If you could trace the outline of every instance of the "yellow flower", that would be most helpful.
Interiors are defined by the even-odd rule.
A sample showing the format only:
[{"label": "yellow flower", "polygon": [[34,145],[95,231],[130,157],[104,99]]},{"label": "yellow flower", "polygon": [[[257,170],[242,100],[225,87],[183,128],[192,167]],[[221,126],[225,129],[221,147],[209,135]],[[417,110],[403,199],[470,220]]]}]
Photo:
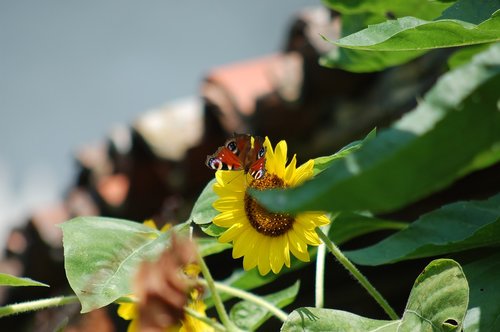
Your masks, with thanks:
[{"label": "yellow flower", "polygon": [[219,197],[213,204],[214,208],[220,212],[213,220],[214,224],[228,229],[218,238],[220,242],[233,243],[233,258],[243,257],[243,264],[245,271],[257,266],[261,275],[265,275],[272,270],[275,274],[279,273],[284,265],[290,268],[290,252],[301,261],[310,261],[307,245],[320,245],[320,240],[315,231],[316,227],[328,224],[329,220],[324,213],[316,212],[303,212],[296,215],[269,212],[257,203],[247,192],[248,187],[260,190],[275,188],[288,188],[297,186],[313,176],[314,161],[310,160],[297,168],[295,155],[287,166],[287,146],[285,141],[279,141],[274,151],[267,136],[264,143],[266,150],[266,173],[261,179],[253,179],[248,173],[245,177],[242,171],[216,171],[216,182],[213,187],[214,191]]}]

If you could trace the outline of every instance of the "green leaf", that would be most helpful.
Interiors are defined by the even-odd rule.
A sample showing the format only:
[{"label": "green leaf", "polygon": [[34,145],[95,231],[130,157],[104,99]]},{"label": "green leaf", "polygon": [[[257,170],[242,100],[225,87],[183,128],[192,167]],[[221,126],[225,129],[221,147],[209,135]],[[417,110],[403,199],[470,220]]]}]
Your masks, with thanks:
[{"label": "green leaf", "polygon": [[391,263],[414,258],[433,256],[475,248],[500,245],[500,193],[485,201],[459,202],[447,205],[423,216],[411,224],[405,229],[386,238],[377,244],[358,250],[344,253],[357,264],[366,265],[378,265]]},{"label": "green leaf", "polygon": [[416,280],[413,287],[399,327],[397,331],[461,331],[461,329],[468,305],[469,291],[467,280],[459,264],[453,260],[447,259],[438,259],[430,263],[419,276]]},{"label": "green leaf", "polygon": [[425,97],[416,109],[406,115],[389,129],[380,132],[377,137],[367,142],[358,150],[341,159],[334,160],[329,168],[310,181],[299,187],[286,190],[250,191],[263,206],[274,212],[322,211],[362,211],[385,212],[400,208],[448,185],[458,178],[474,170],[472,166],[481,167],[484,163],[476,163],[479,156],[483,160],[490,160],[485,153],[494,153],[497,159],[498,153],[493,147],[500,143],[500,116],[498,98],[498,86],[500,86],[500,42],[475,57],[472,62],[444,75]]},{"label": "green leaf", "polygon": [[453,19],[444,19],[433,21],[429,21],[409,16],[370,26],[363,30],[340,39],[336,41],[330,41],[334,44],[340,47],[373,51],[420,51],[448,47],[463,46],[500,41],[500,14],[492,14],[492,17],[478,25],[464,21]]},{"label": "green leaf", "polygon": [[364,73],[380,71],[389,67],[400,65],[408,62],[424,54],[427,51],[399,51],[393,52],[383,51],[364,51],[335,47],[328,53],[320,58],[320,65],[330,68],[340,68],[351,72],[360,73]]},{"label": "green leaf", "polygon": [[212,223],[208,224],[201,224],[200,226],[202,231],[206,234],[213,237],[217,237],[227,230],[227,228],[224,228],[216,225]]},{"label": "green leaf", "polygon": [[493,332],[498,330],[498,320],[500,316],[500,254],[494,254],[463,266],[463,269],[469,283],[470,291],[469,309],[464,322],[464,328],[465,332]]},{"label": "green leaf", "polygon": [[357,150],[364,144],[368,141],[376,137],[376,129],[372,129],[366,136],[363,140],[359,140],[351,143],[344,147],[340,150],[332,155],[328,156],[321,157],[314,159],[314,166],[313,170],[315,176],[320,173],[329,167],[334,160],[344,158],[348,155]]},{"label": "green leaf", "polygon": [[339,245],[352,239],[359,236],[381,230],[400,230],[405,228],[409,225],[407,223],[381,219],[357,213],[349,212],[343,212],[335,217],[328,232],[328,236],[335,244]]},{"label": "green leaf", "polygon": [[213,208],[212,204],[218,197],[212,189],[215,182],[215,177],[207,184],[198,198],[194,205],[189,219],[195,223],[201,225],[207,224],[212,222],[212,220],[219,212]]},{"label": "green leaf", "polygon": [[356,315],[352,313],[338,310],[314,308],[312,307],[305,307],[294,310],[289,316],[287,320],[282,327],[281,332],[288,332],[319,331],[342,332],[349,331],[356,332],[393,332],[397,331],[398,321],[376,320]]},{"label": "green leaf", "polygon": [[66,275],[70,285],[82,304],[82,314],[101,307],[111,303],[120,297],[131,293],[131,281],[139,264],[145,260],[154,260],[168,245],[172,231],[184,232],[188,225],[184,224],[178,225],[164,233],[158,231],[138,223],[124,220],[100,217],[78,217],[64,223],[62,225]]},{"label": "green leaf", "polygon": [[[334,43],[342,47],[333,49],[329,53],[321,57],[320,64],[332,68],[339,68],[353,72],[374,72],[405,63],[422,55],[433,48],[484,43],[484,38],[491,37],[495,40],[499,39],[498,28],[499,23],[497,19],[470,31],[470,23],[478,25],[489,19],[499,7],[498,1],[483,1],[479,3],[475,0],[461,0],[452,6],[434,1],[400,1],[396,0],[370,1],[331,0],[326,2],[330,7],[342,13],[343,38]],[[386,21],[387,17],[402,18],[397,21]],[[475,40],[480,34],[482,39]],[[453,36],[454,32],[460,34]],[[439,16],[444,9],[443,15]]]},{"label": "green leaf", "polygon": [[[255,330],[267,320],[271,315],[268,310],[252,302],[246,301],[240,301],[231,308],[230,315],[231,320],[239,327],[243,329],[252,331]],[[300,282],[298,280],[295,284],[285,289],[263,297],[263,299],[279,308],[283,308],[293,302],[298,294]]]},{"label": "green leaf", "polygon": [[0,274],[0,286],[11,286],[15,287],[24,286],[35,286],[50,287],[49,285],[24,277],[17,277],[9,274],[1,273]]},{"label": "green leaf", "polygon": [[497,0],[484,0],[480,1],[476,0],[459,0],[453,5],[445,10],[442,15],[437,19],[447,19],[460,20],[466,22],[472,23],[477,25],[487,20],[496,12],[500,9],[500,2]]},{"label": "green leaf", "polygon": [[434,1],[410,0],[403,1],[397,0],[323,0],[323,3],[330,8],[344,15],[348,14],[375,13],[384,17],[391,16],[398,17],[411,15],[424,19],[433,19],[439,16],[450,4],[445,4]]},{"label": "green leaf", "polygon": [[219,253],[233,247],[230,244],[217,242],[217,239],[210,237],[212,238],[201,238],[197,239],[198,250],[200,251],[200,255],[203,257]]},{"label": "green leaf", "polygon": [[292,312],[280,331],[286,332],[313,331],[361,331],[385,332],[394,331],[444,331],[459,330],[463,322],[467,307],[469,290],[466,278],[459,264],[452,260],[446,259],[432,261],[417,278],[411,291],[402,319],[393,321],[368,319],[348,312],[336,310],[312,308],[300,308]]}]

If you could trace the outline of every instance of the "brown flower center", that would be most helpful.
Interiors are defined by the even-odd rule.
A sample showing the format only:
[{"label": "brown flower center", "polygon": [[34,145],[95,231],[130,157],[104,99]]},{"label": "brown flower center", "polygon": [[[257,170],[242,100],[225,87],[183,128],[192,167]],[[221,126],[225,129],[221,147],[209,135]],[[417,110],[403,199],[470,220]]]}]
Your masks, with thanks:
[{"label": "brown flower center", "polygon": [[[291,229],[295,220],[291,215],[284,213],[274,213],[270,212],[263,207],[247,193],[245,193],[244,202],[245,212],[248,219],[253,228],[260,233],[272,237],[276,237],[284,234]],[[275,175],[266,173],[264,177],[252,181],[249,187],[260,190],[276,188],[284,188],[286,187],[283,180]]]}]

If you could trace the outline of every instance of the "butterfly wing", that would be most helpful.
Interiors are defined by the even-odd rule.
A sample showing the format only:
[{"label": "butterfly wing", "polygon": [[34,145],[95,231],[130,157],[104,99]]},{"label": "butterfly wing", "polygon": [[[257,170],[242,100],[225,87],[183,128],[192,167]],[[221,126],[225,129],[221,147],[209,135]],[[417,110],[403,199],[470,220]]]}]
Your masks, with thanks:
[{"label": "butterfly wing", "polygon": [[265,153],[266,151],[264,145],[263,147],[264,139],[261,137],[254,137],[254,143],[251,151],[249,157],[247,165],[247,170],[253,178],[258,179],[262,178],[265,174]]},{"label": "butterfly wing", "polygon": [[206,165],[210,168],[216,170],[242,170],[242,169],[256,179],[259,179],[263,177],[265,173],[265,149],[263,146],[264,139],[260,137],[254,137],[252,147],[252,136],[245,134],[235,134],[233,138],[229,139],[225,142],[224,146],[219,148],[213,155],[207,156]]},{"label": "butterfly wing", "polygon": [[243,164],[238,156],[233,153],[226,145],[222,147],[218,148],[218,150],[212,155],[207,156],[206,165],[210,168],[216,170],[239,170],[243,169]]}]

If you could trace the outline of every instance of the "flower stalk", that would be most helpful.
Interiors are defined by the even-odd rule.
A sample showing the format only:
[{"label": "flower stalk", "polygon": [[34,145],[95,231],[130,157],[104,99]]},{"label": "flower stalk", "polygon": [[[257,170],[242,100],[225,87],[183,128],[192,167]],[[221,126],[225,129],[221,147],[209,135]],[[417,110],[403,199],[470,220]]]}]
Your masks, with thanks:
[{"label": "flower stalk", "polygon": [[[220,291],[233,296],[253,303],[266,309],[282,321],[286,321],[288,314],[267,301],[260,297],[253,294],[252,293],[217,282],[214,282],[215,287]],[[200,280],[200,284],[208,284],[206,280]]]},{"label": "flower stalk", "polygon": [[62,296],[51,298],[46,299],[42,299],[20,303],[12,304],[0,307],[0,318],[11,315],[18,314],[26,312],[39,310],[48,308],[53,307],[65,305],[78,302],[77,296]]},{"label": "flower stalk", "polygon": [[212,295],[215,307],[220,319],[222,323],[227,329],[229,331],[239,331],[235,324],[231,321],[229,317],[219,294],[216,288],[215,283],[211,274],[202,256],[197,251],[197,259],[202,273],[205,279],[207,287],[208,287]]},{"label": "flower stalk", "polygon": [[316,260],[316,264],[315,287],[315,308],[323,308],[324,304],[324,287],[325,265],[326,251],[326,247],[324,243],[323,243],[318,246],[318,250]]},{"label": "flower stalk", "polygon": [[398,320],[399,318],[394,310],[385,299],[378,291],[368,280],[356,267],[341,251],[328,237],[320,228],[316,228],[316,232],[323,242],[338,261],[349,271],[384,310],[392,320]]}]

